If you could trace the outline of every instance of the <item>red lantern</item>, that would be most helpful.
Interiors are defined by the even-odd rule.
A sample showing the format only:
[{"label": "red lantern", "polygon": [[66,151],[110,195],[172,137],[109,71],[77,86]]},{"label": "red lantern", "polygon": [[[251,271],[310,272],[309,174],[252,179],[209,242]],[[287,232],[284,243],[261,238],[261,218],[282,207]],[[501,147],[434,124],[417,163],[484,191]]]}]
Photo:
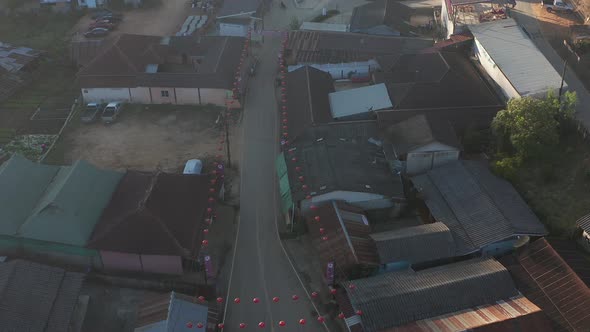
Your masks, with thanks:
[{"label": "red lantern", "polygon": [[204,229],[203,232],[204,234],[208,234],[209,233],[209,229]]},{"label": "red lantern", "polygon": [[196,327],[200,329],[203,328],[203,324],[199,322],[198,322],[196,326],[198,326]]},{"label": "red lantern", "polygon": [[317,320],[319,323],[324,323],[325,320],[323,316],[319,316],[318,315]]},{"label": "red lantern", "polygon": [[327,241],[328,239],[328,237],[327,236],[323,236],[322,239],[323,241]]},{"label": "red lantern", "polygon": [[286,91],[286,88],[282,87],[281,90],[281,91],[285,92],[283,91]]},{"label": "red lantern", "polygon": [[318,292],[315,291],[311,293],[311,297],[314,298],[315,298],[319,295]]},{"label": "red lantern", "polygon": [[215,184],[216,183],[216,179],[212,179],[210,182],[211,184]]},{"label": "red lantern", "polygon": [[304,180],[304,176],[300,176],[298,177],[299,181],[303,182]]},{"label": "red lantern", "polygon": [[224,328],[224,324],[222,323],[220,323],[217,325],[219,329],[223,329]]},{"label": "red lantern", "polygon": [[307,195],[306,198],[306,199],[310,199],[313,197],[311,195]]},{"label": "red lantern", "polygon": [[263,322],[259,322],[258,325],[260,328],[264,328],[265,327],[265,323]]},{"label": "red lantern", "polygon": [[216,200],[212,197],[209,197],[208,202],[210,203],[212,203]]},{"label": "red lantern", "polygon": [[288,126],[283,126],[283,128],[282,126],[283,130],[288,130]]},{"label": "red lantern", "polygon": [[296,156],[295,158],[294,156],[291,160],[291,161],[296,162],[297,160]]},{"label": "red lantern", "polygon": [[219,146],[218,151],[222,151],[223,149],[224,148],[220,147]]},{"label": "red lantern", "polygon": [[222,303],[223,302],[223,298],[219,297],[215,300],[219,303]]},{"label": "red lantern", "polygon": [[300,325],[305,325],[306,321],[305,319],[300,319],[299,322]]},{"label": "red lantern", "polygon": [[320,216],[315,216],[314,219],[316,222],[320,222],[321,219]]},{"label": "red lantern", "polygon": [[239,304],[241,302],[240,298],[235,298],[234,301],[234,303]]},{"label": "red lantern", "polygon": [[203,240],[202,243],[203,246],[207,246],[208,244],[208,240]]},{"label": "red lantern", "polygon": [[286,99],[282,99],[281,101],[282,103],[286,103],[288,101]]},{"label": "red lantern", "polygon": [[349,289],[354,289],[357,287],[353,284],[349,284],[348,288],[349,286]]},{"label": "red lantern", "polygon": [[253,304],[254,302],[255,304],[260,302],[260,299],[258,298],[253,298],[252,302],[253,300]]},{"label": "red lantern", "polygon": [[334,295],[338,292],[337,291],[335,288],[331,288],[330,291],[331,294]]},{"label": "red lantern", "polygon": [[287,112],[282,112],[282,115],[286,117],[288,114]]},{"label": "red lantern", "polygon": [[316,210],[317,208],[318,207],[312,204],[310,207],[311,210]]},{"label": "red lantern", "polygon": [[279,326],[283,327],[286,326],[286,322],[281,320],[280,322],[279,320]]},{"label": "red lantern", "polygon": [[207,212],[210,213],[212,212],[212,208],[207,208]]},{"label": "red lantern", "polygon": [[[282,106],[282,110],[286,110],[287,109],[287,106]],[[287,115],[285,114],[285,115]],[[286,113],[286,112],[285,112]]]},{"label": "red lantern", "polygon": [[303,191],[304,190],[308,190],[308,186],[305,184],[303,185],[302,186]]},{"label": "red lantern", "polygon": [[210,193],[214,193],[215,192],[215,188],[210,188],[209,191]]},{"label": "red lantern", "polygon": [[244,323],[240,323],[239,325],[240,329],[244,329],[247,325]]},{"label": "red lantern", "polygon": [[298,166],[294,169],[298,172],[302,171],[302,168],[299,166]]},{"label": "red lantern", "polygon": [[283,86],[286,86],[286,82],[284,80],[282,83]]},{"label": "red lantern", "polygon": [[344,313],[341,312],[338,316],[340,319],[344,319],[345,317]]},{"label": "red lantern", "polygon": [[295,301],[299,299],[299,296],[297,295],[293,295],[292,297],[292,301],[293,300]]},{"label": "red lantern", "polygon": [[191,328],[193,327],[193,323],[192,322],[188,322],[187,324],[186,322],[186,327],[190,329]]},{"label": "red lantern", "polygon": [[276,303],[278,303],[280,299],[278,298],[280,297],[273,297],[272,301]]},{"label": "red lantern", "polygon": [[288,137],[288,133],[286,132],[284,132],[283,135],[284,137]]},{"label": "red lantern", "polygon": [[199,296],[198,299],[200,302],[205,302],[205,297],[203,296]]},{"label": "red lantern", "polygon": [[288,124],[288,120],[287,119],[283,119],[282,122],[286,124],[287,122]]},{"label": "red lantern", "polygon": [[320,228],[319,231],[321,235],[323,235],[325,231],[325,229],[324,228]]},{"label": "red lantern", "polygon": [[360,316],[363,314],[362,309],[361,311],[360,309],[356,311],[356,314]]}]

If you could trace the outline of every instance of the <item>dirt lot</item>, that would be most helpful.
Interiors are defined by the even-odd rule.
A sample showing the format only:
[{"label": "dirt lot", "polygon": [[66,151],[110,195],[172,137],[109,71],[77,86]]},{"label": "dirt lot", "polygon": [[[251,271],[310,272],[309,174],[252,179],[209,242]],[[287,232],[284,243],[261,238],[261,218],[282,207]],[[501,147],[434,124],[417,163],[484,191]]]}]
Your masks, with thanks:
[{"label": "dirt lot", "polygon": [[[124,18],[115,31],[110,34],[108,38],[110,41],[122,33],[142,34],[149,35],[166,36],[173,35],[179,31],[187,16],[195,15],[196,10],[192,9],[190,1],[186,0],[162,0],[161,4],[152,8],[142,9],[135,9],[123,12]],[[93,21],[89,14],[80,20],[73,30],[75,40],[84,40],[82,34],[86,31],[89,24]]]},{"label": "dirt lot", "polygon": [[575,72],[587,89],[590,89],[590,55],[587,54],[582,57],[579,62],[576,59],[567,49],[563,43],[563,39],[568,39],[570,25],[583,24],[579,16],[575,14],[555,13],[548,13],[543,7],[533,5],[534,13],[538,20],[544,37],[551,45],[560,56],[564,59],[568,59],[568,64]]},{"label": "dirt lot", "polygon": [[[152,171],[159,167],[162,171],[171,172],[181,171],[186,160],[194,158],[206,160],[218,154],[225,154],[225,150],[218,151],[223,130],[215,125],[218,114],[218,110],[191,107],[165,106],[145,108],[129,106],[123,110],[115,123],[110,125],[104,125],[99,122],[89,125],[79,125],[66,134],[64,142],[65,147],[64,158],[66,163],[70,163],[78,159],[84,159],[100,167],[115,169],[130,169]],[[238,152],[231,151],[237,156]]]}]

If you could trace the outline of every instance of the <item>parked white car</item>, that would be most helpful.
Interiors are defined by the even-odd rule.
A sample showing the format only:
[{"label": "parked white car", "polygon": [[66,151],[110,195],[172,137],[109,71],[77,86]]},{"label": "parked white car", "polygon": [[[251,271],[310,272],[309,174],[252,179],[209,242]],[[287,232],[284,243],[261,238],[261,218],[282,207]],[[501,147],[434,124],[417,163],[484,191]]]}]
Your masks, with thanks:
[{"label": "parked white car", "polygon": [[105,108],[102,114],[101,118],[103,122],[108,124],[113,122],[115,121],[123,106],[123,102],[110,102]]},{"label": "parked white car", "polygon": [[191,159],[186,162],[183,174],[201,174],[202,168],[202,162],[198,159]]}]

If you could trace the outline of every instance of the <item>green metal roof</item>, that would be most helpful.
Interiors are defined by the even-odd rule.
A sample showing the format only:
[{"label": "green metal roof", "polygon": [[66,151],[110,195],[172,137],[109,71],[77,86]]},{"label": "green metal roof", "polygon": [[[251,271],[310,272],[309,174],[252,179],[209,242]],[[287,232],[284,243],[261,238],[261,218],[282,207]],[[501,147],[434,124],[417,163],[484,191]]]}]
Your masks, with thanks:
[{"label": "green metal roof", "polygon": [[8,235],[78,246],[84,246],[88,239],[123,175],[121,172],[101,170],[86,162],[79,161],[70,166],[49,166],[31,162],[20,156],[13,156],[0,171],[0,201],[9,203],[0,205],[0,234]]},{"label": "green metal roof", "polygon": [[0,167],[0,203],[0,234],[12,236],[16,234],[20,226],[28,217],[37,204],[39,200],[43,195],[47,187],[61,167],[57,166],[41,165],[30,161],[19,155],[15,155]]}]

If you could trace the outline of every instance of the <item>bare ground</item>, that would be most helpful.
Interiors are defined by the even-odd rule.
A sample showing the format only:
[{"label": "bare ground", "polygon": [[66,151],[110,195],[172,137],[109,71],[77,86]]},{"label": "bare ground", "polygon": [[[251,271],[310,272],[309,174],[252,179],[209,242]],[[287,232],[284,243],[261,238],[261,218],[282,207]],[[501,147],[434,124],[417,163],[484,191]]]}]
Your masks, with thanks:
[{"label": "bare ground", "polygon": [[[181,172],[186,160],[195,158],[207,161],[219,154],[225,155],[225,145],[220,143],[224,136],[221,128],[215,124],[218,114],[218,110],[197,109],[184,107],[167,106],[165,110],[144,109],[140,110],[136,106],[129,109],[124,109],[115,123],[111,125],[104,125],[99,122],[89,125],[81,125],[66,134],[65,140],[67,148],[65,154],[65,163],[70,163],[78,159],[84,159],[99,167],[111,169],[130,169],[148,171],[152,171],[158,168],[166,172]],[[230,141],[234,135],[230,135]],[[222,147],[221,151],[217,150]]]}]

